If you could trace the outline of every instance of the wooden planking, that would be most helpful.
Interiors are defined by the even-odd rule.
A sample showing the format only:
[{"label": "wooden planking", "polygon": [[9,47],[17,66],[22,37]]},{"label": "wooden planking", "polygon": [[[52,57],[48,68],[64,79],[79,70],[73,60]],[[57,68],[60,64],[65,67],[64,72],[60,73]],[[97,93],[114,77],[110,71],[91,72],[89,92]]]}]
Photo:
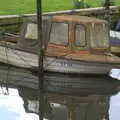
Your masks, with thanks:
[{"label": "wooden planking", "polygon": [[[53,57],[45,57],[44,60],[44,70],[47,71],[63,73],[74,73],[89,74],[108,74],[112,68],[117,68],[120,66],[117,64],[108,64],[102,63],[104,64],[97,62],[91,62],[84,60],[76,60],[64,59]],[[6,47],[0,46],[0,62],[3,63],[8,64],[19,67],[33,69],[31,68],[36,68],[37,71],[38,63],[38,56],[35,54],[25,52]]]},{"label": "wooden planking", "polygon": [[5,47],[1,46],[0,47],[0,62],[3,62],[4,63],[13,65],[25,68],[38,67],[38,56],[34,54],[30,53],[24,52],[10,48]]}]

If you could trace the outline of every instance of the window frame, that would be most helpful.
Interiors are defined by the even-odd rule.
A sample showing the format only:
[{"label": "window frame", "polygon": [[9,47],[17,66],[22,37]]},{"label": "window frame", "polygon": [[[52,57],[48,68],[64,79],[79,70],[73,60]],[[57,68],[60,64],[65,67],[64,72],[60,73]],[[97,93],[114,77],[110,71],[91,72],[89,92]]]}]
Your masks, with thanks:
[{"label": "window frame", "polygon": [[[67,47],[69,44],[69,26],[70,26],[68,22],[62,22],[54,21],[56,22],[52,22],[50,32],[49,36],[50,35],[49,39],[49,43],[54,45],[58,45]],[[61,44],[57,44],[50,41],[51,37],[52,25],[55,23],[63,23],[68,25],[67,31],[68,29],[67,40],[67,44],[65,45]]]},{"label": "window frame", "polygon": [[[100,46],[100,45],[99,43],[97,47],[97,43],[95,47],[94,48],[91,44],[91,48],[93,49],[97,49],[95,50],[100,49],[104,49],[102,50],[107,49],[111,46],[108,44],[106,46]],[[105,28],[109,28],[107,26],[109,25],[103,23],[102,24],[96,23],[95,25],[94,23],[94,27],[92,35],[96,38],[94,39],[97,39],[95,32],[95,27],[97,27],[97,25],[99,25],[103,26],[103,24],[105,25]],[[109,32],[107,31],[108,36],[109,36]],[[109,40],[108,38],[108,42],[109,44]],[[101,28],[103,29],[102,26]],[[102,43],[104,42],[103,40]],[[99,37],[98,36],[98,38],[99,38]],[[108,48],[107,46],[108,45]]]},{"label": "window frame", "polygon": [[[83,24],[78,24],[78,23],[74,25],[74,43],[75,47],[86,47],[87,45],[87,36],[86,38],[87,34],[87,29],[85,25]],[[82,25],[80,26],[84,27],[85,33],[85,44],[83,45],[76,45],[76,26],[78,25]]]}]

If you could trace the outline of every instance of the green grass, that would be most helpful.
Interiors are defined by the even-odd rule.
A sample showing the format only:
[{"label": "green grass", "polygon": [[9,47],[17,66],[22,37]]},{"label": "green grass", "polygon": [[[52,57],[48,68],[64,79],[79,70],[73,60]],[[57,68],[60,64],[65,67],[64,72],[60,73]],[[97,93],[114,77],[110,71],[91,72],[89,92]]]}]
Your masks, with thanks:
[{"label": "green grass", "polygon": [[27,13],[31,13],[35,12],[35,0],[1,0],[0,5],[0,14],[20,14]]},{"label": "green grass", "polygon": [[[35,13],[36,11],[36,0],[1,0],[0,5],[0,15],[9,14],[18,14],[31,13]],[[50,11],[54,11],[65,10],[74,8],[72,6],[72,0],[43,0],[43,11],[47,12]],[[93,7],[97,7],[100,6],[100,0],[85,0],[85,2],[89,4]],[[119,5],[120,5],[120,0],[116,0],[116,4]]]}]

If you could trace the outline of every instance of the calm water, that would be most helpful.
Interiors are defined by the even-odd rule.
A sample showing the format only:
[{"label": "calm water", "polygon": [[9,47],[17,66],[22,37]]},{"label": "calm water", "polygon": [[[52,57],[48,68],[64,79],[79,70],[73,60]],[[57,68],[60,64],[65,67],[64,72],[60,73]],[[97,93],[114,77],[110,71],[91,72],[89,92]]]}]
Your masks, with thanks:
[{"label": "calm water", "polygon": [[[113,94],[111,90],[111,94],[98,94],[96,93],[87,95],[75,96],[52,93],[45,93],[44,97],[45,109],[44,108],[45,114],[45,119],[43,120],[102,120],[105,116],[107,117],[109,112],[109,119],[112,120],[119,120],[120,118],[120,113],[119,115],[120,107],[120,93],[118,92]],[[16,88],[9,88],[8,91],[3,87],[0,90],[0,119],[5,120],[39,120],[39,97],[39,93],[37,90],[20,87]]]},{"label": "calm water", "polygon": [[[108,76],[88,75],[90,76],[82,75],[67,75],[54,73],[54,74],[49,73],[45,73],[44,77],[45,79],[45,87],[46,91],[44,94],[44,106],[44,120],[119,120],[120,118],[120,113],[119,115],[120,107],[120,81],[115,80]],[[38,82],[38,78],[35,73],[31,73],[30,71],[19,68],[19,69],[15,67],[3,65],[1,65],[0,70],[0,119],[3,120],[39,120],[40,111],[42,111],[43,109],[39,109],[39,103],[43,103],[40,98],[41,98],[40,93],[38,86],[39,80]],[[49,94],[48,92],[49,89]],[[53,92],[55,93],[50,93]]]}]

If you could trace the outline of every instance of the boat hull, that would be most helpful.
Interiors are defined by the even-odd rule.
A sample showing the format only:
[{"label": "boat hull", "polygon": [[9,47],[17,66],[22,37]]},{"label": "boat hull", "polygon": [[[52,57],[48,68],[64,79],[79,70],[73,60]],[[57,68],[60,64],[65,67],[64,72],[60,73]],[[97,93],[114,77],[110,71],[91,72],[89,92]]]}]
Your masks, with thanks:
[{"label": "boat hull", "polygon": [[[120,65],[118,64],[112,63],[94,62],[81,60],[77,60],[65,59],[58,57],[49,57],[45,56],[44,59],[44,71],[54,72],[70,74],[102,74],[107,74],[112,70],[110,69],[116,68],[120,68]],[[15,66],[32,70],[32,69],[37,70],[38,68],[38,55],[36,54],[26,52],[18,50],[13,49],[11,48],[7,48],[3,46],[0,46],[0,62],[3,63]]]}]

